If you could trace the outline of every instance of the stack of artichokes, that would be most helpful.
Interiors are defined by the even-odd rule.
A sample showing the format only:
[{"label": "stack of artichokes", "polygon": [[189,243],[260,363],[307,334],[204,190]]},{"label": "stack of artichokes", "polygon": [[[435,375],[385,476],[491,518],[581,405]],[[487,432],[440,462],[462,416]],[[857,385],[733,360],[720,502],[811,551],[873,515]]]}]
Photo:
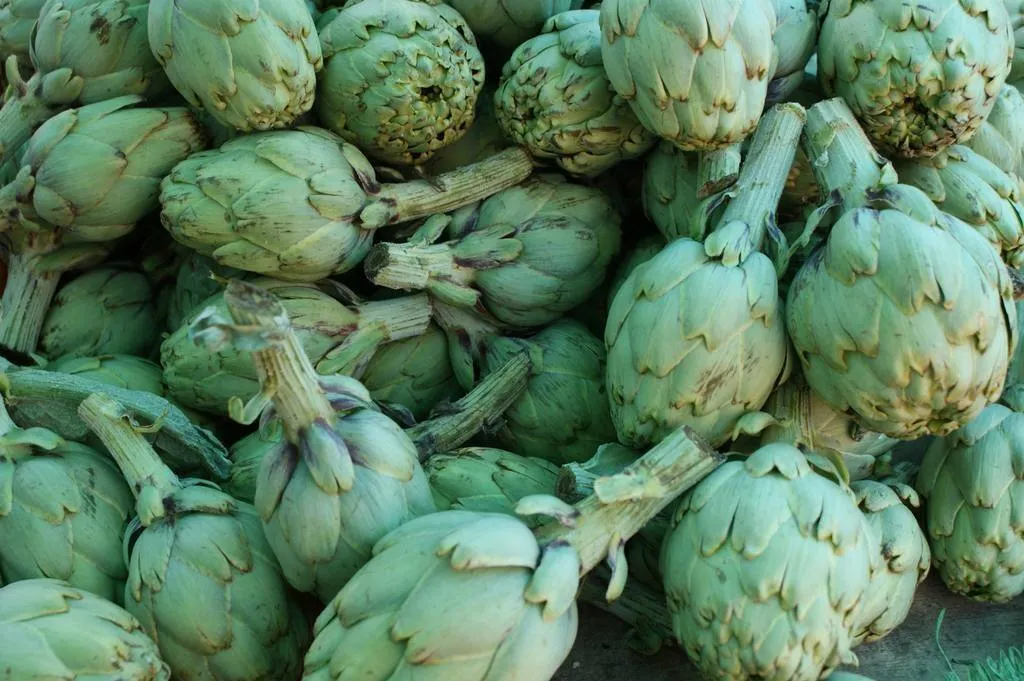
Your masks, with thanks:
[{"label": "stack of artichokes", "polygon": [[649,650],[674,641],[706,679],[796,681],[856,677],[850,667],[905,621],[929,572],[962,598],[1005,604],[1024,593],[1024,366],[1018,303],[1024,292],[1024,39],[1019,2],[992,0],[712,0],[0,0],[4,92],[0,122],[0,678],[97,681],[347,681],[351,680],[544,681],[555,676],[578,636],[577,597],[622,618]]}]

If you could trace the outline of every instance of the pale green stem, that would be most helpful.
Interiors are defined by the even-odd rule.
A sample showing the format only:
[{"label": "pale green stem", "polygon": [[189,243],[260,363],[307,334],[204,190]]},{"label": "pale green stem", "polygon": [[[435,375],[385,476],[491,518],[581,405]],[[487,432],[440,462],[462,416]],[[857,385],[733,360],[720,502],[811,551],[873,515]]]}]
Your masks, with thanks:
[{"label": "pale green stem", "polygon": [[698,159],[697,198],[703,199],[725,190],[734,184],[738,178],[741,162],[741,144],[735,144],[718,150],[700,153]]},{"label": "pale green stem", "polygon": [[10,253],[7,282],[0,303],[0,345],[28,355],[36,350],[46,315],[59,284],[61,273],[52,271],[37,271],[35,267],[40,252]]}]

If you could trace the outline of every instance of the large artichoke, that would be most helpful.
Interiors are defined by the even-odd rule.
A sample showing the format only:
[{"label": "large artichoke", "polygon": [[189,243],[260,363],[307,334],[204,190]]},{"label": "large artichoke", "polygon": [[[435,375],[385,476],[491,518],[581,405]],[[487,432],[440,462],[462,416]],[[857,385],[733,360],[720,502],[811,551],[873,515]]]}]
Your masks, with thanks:
[{"label": "large artichoke", "polygon": [[526,147],[536,158],[549,160],[570,174],[591,177],[606,171],[621,161],[642,156],[655,142],[655,136],[643,127],[630,107],[611,87],[602,62],[599,14],[598,10],[578,10],[555,15],[545,24],[541,34],[520,45],[505,65],[495,99],[495,111],[499,125],[511,140]]},{"label": "large artichoke", "polygon": [[[20,429],[11,420],[4,405],[0,403],[0,563],[0,571],[7,582],[45,577],[62,580],[113,602],[121,603],[127,570],[120,546],[132,507],[131,492],[109,457],[81,444],[64,440],[51,431],[41,428]],[[4,636],[3,650],[9,642]]]},{"label": "large artichoke", "polygon": [[799,450],[784,444],[769,444],[745,459],[728,461],[683,497],[663,546],[662,567],[675,634],[694,662],[707,677],[724,680],[781,679],[792,681],[817,681],[840,664],[854,660],[851,650],[858,607],[870,588],[872,572],[879,559],[878,542],[847,487],[817,472]]},{"label": "large artichoke", "polygon": [[934,440],[924,456],[916,484],[917,489],[926,501],[926,529],[931,545],[934,566],[945,584],[954,592],[979,601],[1006,602],[1024,592],[1024,518],[1019,510],[1024,487],[1024,386],[1017,385],[1007,390],[999,403],[988,406],[974,419],[959,430],[941,439]]},{"label": "large artichoke", "polygon": [[286,681],[297,677],[301,652],[307,636],[305,619],[291,599],[253,507],[236,500],[211,485],[197,481],[183,483],[161,461],[120,403],[102,394],[94,394],[82,401],[78,412],[116,460],[135,495],[137,516],[125,538],[125,551],[129,558],[129,572],[124,594],[125,608],[139,619],[175,675],[181,681]]},{"label": "large artichoke", "polygon": [[16,57],[19,66],[29,68],[31,64],[29,57],[29,53],[31,45],[31,35],[40,11],[47,0],[0,0],[0,61],[5,62],[12,55]]},{"label": "large artichoke", "polygon": [[0,634],[4,643],[0,648],[0,668],[9,679],[26,680],[58,679],[70,681],[170,681],[170,671],[160,657],[156,644],[145,634],[137,618],[113,603],[57,580],[35,579],[10,584],[0,589]]},{"label": "large artichoke", "polygon": [[1014,44],[1009,18],[1001,0],[831,0],[823,4],[818,52],[818,73],[827,95],[842,97],[861,122],[868,136],[882,152],[907,157],[930,156],[952,145],[965,141],[983,124],[1009,74]]},{"label": "large artichoke", "polygon": [[418,460],[416,446],[397,424],[375,408],[366,389],[357,380],[343,376],[319,377],[291,329],[285,308],[268,291],[233,279],[224,294],[234,327],[210,308],[194,321],[189,331],[197,343],[236,343],[251,351],[263,390],[244,407],[236,396],[231,413],[236,420],[252,423],[269,406],[268,418],[279,418],[285,439],[263,459],[255,491],[255,504],[268,539],[289,583],[299,591],[314,592],[324,601],[330,600],[370,557],[373,544],[392,529],[417,516],[435,511],[427,481]]},{"label": "large artichoke", "polygon": [[1024,146],[1024,95],[1015,87],[1005,84],[1000,92],[990,113],[977,131],[965,144],[992,162],[1015,179],[1024,195]]},{"label": "large artichoke", "polygon": [[722,0],[710,3],[679,3],[650,0],[603,0],[600,11],[603,61],[613,88],[628,101],[645,127],[685,150],[712,151],[738,143],[754,130],[764,108],[769,84],[778,60],[772,39],[776,26],[776,13],[771,0]]},{"label": "large artichoke", "polygon": [[439,0],[359,0],[347,3],[327,24],[321,24],[320,33],[326,64],[318,85],[317,112],[322,123],[373,157],[391,164],[414,165],[425,163],[437,151],[458,140],[472,125],[475,106],[484,81],[484,63],[471,31],[460,14]]},{"label": "large artichoke", "polygon": [[820,185],[841,202],[826,242],[802,265],[788,292],[786,324],[809,385],[835,410],[852,413],[865,428],[893,437],[911,439],[928,433],[945,434],[966,423],[1002,392],[1007,366],[1017,340],[1016,315],[1009,276],[995,249],[975,229],[939,211],[919,189],[897,183],[891,165],[874,151],[843,101],[833,98],[810,109],[805,140]]},{"label": "large artichoke", "polygon": [[541,32],[543,26],[548,19],[560,13],[578,9],[584,4],[582,0],[447,0],[447,4],[453,6],[464,18],[475,36],[481,43],[493,45],[501,49],[512,49]]},{"label": "large artichoke", "polygon": [[287,127],[313,106],[317,73],[323,65],[321,47],[313,20],[303,0],[151,0],[148,17],[149,43],[152,51],[176,89],[192,106],[203,109],[220,122],[243,132]]}]

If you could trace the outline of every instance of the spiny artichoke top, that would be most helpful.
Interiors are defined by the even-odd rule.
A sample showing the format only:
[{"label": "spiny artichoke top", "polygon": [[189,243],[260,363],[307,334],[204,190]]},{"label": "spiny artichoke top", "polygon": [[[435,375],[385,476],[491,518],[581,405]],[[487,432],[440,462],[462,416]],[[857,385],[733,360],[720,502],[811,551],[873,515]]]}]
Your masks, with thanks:
[{"label": "spiny artichoke top", "polygon": [[485,83],[478,98],[473,123],[467,132],[456,141],[437,151],[424,167],[427,173],[434,175],[451,171],[482,160],[506,148],[511,144],[500,127],[495,115],[494,97],[496,89],[493,84]]},{"label": "spiny artichoke top", "polygon": [[868,136],[882,152],[907,157],[930,156],[949,146],[967,140],[984,122],[1009,74],[1014,44],[1009,18],[1002,0],[831,0],[822,6],[818,54],[818,73],[828,96],[841,96],[861,122]]},{"label": "spiny artichoke top", "polygon": [[653,0],[606,0],[601,4],[602,56],[612,86],[630,104],[645,127],[683,149],[709,151],[740,142],[754,129],[765,105],[769,81],[775,70],[778,58],[772,39],[776,26],[776,14],[771,0],[722,0],[715,2],[664,2]]},{"label": "spiny artichoke top", "polygon": [[926,500],[926,527],[937,572],[952,591],[979,601],[1006,602],[1024,592],[1024,518],[1019,501],[1024,490],[1024,388],[1018,385],[1008,389],[999,403],[988,406],[973,420],[956,432],[934,441],[925,454],[916,483],[917,489]]},{"label": "spiny artichoke top", "polygon": [[584,4],[582,0],[447,0],[447,4],[453,6],[464,18],[475,36],[481,43],[493,45],[500,48],[512,49],[541,32],[543,26],[548,19],[558,14],[578,9]]},{"label": "spiny artichoke top", "polygon": [[598,10],[577,10],[556,15],[545,23],[541,34],[520,45],[503,68],[501,82],[495,96],[495,109],[498,122],[511,140],[526,147],[537,159],[548,159],[572,175],[596,176],[622,161],[643,155],[655,143],[656,137],[644,128],[625,100],[612,89],[602,61],[599,16]]},{"label": "spiny artichoke top", "polygon": [[160,657],[156,644],[145,634],[138,620],[122,608],[87,591],[80,590],[58,580],[34,579],[10,584],[0,589],[0,633],[4,637],[0,651],[0,667],[10,679],[88,679],[92,681],[170,681],[170,670]]},{"label": "spiny artichoke top", "polygon": [[771,444],[745,458],[726,462],[683,497],[662,550],[662,567],[675,634],[699,669],[710,678],[738,681],[757,678],[817,681],[840,664],[852,662],[852,629],[879,556],[878,542],[847,487],[817,472],[801,452],[790,445]]},{"label": "spiny artichoke top", "polygon": [[346,4],[320,31],[326,65],[318,85],[317,112],[323,124],[374,157],[388,163],[413,166],[427,162],[436,151],[458,140],[472,125],[476,102],[484,82],[484,62],[468,25],[459,13],[440,0],[357,0]]},{"label": "spiny artichoke top", "polygon": [[149,43],[153,54],[163,67],[173,85],[193,106],[204,109],[222,123],[245,132],[287,127],[313,106],[317,74],[323,65],[321,47],[313,20],[304,0],[151,0],[148,18]]}]

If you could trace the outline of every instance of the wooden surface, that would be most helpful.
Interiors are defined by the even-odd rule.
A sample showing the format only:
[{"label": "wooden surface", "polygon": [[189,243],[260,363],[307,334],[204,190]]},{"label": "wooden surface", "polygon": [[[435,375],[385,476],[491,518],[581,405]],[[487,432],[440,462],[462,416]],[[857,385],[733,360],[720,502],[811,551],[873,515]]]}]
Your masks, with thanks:
[{"label": "wooden surface", "polygon": [[[902,626],[884,640],[855,649],[861,663],[858,672],[878,681],[944,681],[948,669],[935,643],[935,629],[939,611],[947,609],[941,632],[941,641],[946,654],[955,662],[970,662],[993,655],[1008,647],[1024,645],[1024,596],[1006,605],[979,604],[950,594],[936,577],[932,576],[919,588],[912,611]],[[589,606],[582,606],[580,632],[574,652],[556,676],[554,681],[700,681],[699,676],[681,651],[675,648],[666,649],[654,656],[646,657],[635,653],[625,647],[626,626],[614,618]],[[964,666],[955,664],[964,679]]]}]

